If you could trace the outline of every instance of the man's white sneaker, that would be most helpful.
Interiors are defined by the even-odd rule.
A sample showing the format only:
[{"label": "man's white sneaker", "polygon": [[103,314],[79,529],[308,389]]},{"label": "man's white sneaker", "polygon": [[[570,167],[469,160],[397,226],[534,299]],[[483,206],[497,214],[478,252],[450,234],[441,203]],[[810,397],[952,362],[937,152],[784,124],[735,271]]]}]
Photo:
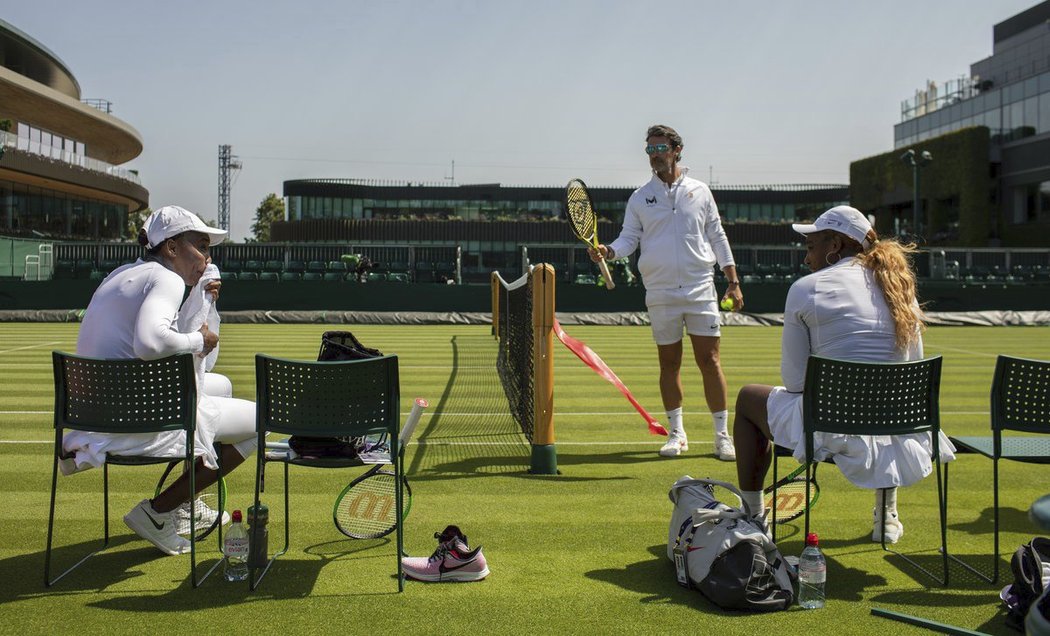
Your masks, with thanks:
[{"label": "man's white sneaker", "polygon": [[735,461],[736,457],[735,449],[732,438],[728,434],[716,433],[714,443],[715,455],[719,460],[726,461]]},{"label": "man's white sneaker", "polygon": [[149,541],[163,552],[169,555],[176,555],[190,552],[190,542],[176,533],[177,524],[174,512],[162,513],[155,512],[148,498],[144,499],[129,512],[123,518],[126,525],[141,537]]},{"label": "man's white sneaker", "polygon": [[[210,507],[202,498],[198,498],[192,503],[197,516],[195,522],[197,530],[208,528],[213,524],[218,516],[218,512]],[[187,535],[190,531],[190,512],[191,506],[190,502],[186,502],[173,511],[176,524],[176,533],[182,535]],[[222,522],[224,526],[230,522],[230,516],[228,512],[223,511],[222,516]]]},{"label": "man's white sneaker", "polygon": [[880,510],[876,507],[873,516],[874,517],[873,524],[872,541],[882,543],[883,533],[885,533],[885,542],[889,544],[895,544],[903,536],[904,528],[899,519],[896,511],[888,511],[886,519],[880,519]]},{"label": "man's white sneaker", "polygon": [[682,431],[672,431],[669,436],[667,442],[663,445],[659,451],[660,455],[666,457],[675,457],[688,450],[688,444],[686,434]]}]

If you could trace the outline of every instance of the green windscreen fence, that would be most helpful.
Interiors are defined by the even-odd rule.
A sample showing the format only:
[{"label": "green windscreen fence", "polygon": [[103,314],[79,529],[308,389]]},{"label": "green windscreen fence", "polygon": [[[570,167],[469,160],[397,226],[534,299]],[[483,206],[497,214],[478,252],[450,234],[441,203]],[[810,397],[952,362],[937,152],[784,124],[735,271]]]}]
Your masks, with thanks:
[{"label": "green windscreen fence", "polygon": [[45,248],[45,257],[41,258],[41,245],[51,245],[40,241],[0,236],[0,278],[25,278],[27,266],[27,257],[35,257],[29,259],[29,277],[35,280],[38,276],[42,279],[50,278],[51,266],[50,259]]}]

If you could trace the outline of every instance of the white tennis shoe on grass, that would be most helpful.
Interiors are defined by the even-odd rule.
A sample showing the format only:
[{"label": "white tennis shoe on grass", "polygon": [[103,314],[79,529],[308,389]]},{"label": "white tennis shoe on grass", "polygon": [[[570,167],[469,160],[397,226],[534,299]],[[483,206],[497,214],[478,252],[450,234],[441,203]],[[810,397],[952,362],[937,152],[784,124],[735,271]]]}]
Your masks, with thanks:
[{"label": "white tennis shoe on grass", "polygon": [[716,433],[714,442],[715,454],[717,459],[728,462],[736,460],[736,454],[734,444],[732,439],[728,434],[722,433]]},{"label": "white tennis shoe on grass", "polygon": [[176,531],[177,525],[175,512],[159,513],[154,510],[149,499],[144,499],[123,517],[125,524],[138,535],[150,542],[167,555],[177,555],[190,552],[191,545],[188,540],[178,535]]},{"label": "white tennis shoe on grass", "polygon": [[887,511],[886,519],[881,519],[882,516],[880,507],[875,507],[873,515],[873,526],[872,541],[882,543],[883,534],[885,534],[885,542],[889,544],[895,544],[903,536],[904,530],[903,524],[900,521],[896,511]]},{"label": "white tennis shoe on grass", "polygon": [[666,457],[675,457],[688,450],[688,444],[687,437],[684,430],[675,430],[670,433],[667,442],[663,445],[659,451],[659,455]]}]

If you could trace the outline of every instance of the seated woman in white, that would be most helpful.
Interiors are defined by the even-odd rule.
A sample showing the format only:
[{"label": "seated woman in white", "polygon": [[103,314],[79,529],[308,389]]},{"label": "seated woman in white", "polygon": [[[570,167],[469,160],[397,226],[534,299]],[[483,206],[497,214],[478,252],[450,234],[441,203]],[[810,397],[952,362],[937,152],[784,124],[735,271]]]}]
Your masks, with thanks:
[{"label": "seated woman in white", "polygon": [[[176,206],[167,206],[152,212],[138,238],[147,251],[142,259],[114,270],[97,288],[85,312],[78,337],[77,353],[89,357],[154,359],[185,352],[197,353],[202,359],[216,348],[219,337],[204,323],[196,330],[186,333],[178,331],[177,318],[186,288],[196,286],[210,262],[210,247],[222,241],[227,232],[206,226],[195,214]],[[194,444],[196,489],[201,491],[218,480],[218,457],[213,443],[218,443],[224,475],[240,464],[256,449],[255,404],[246,400],[210,395],[207,386],[199,386],[196,440]],[[190,503],[197,494],[190,492],[188,472],[152,500],[144,499],[123,518],[128,527],[170,555],[188,552],[191,544],[175,532],[182,518],[196,511],[200,523],[211,523],[218,514]],[[75,469],[103,464],[107,453],[180,457],[185,455],[185,438],[181,430],[156,434],[106,434],[72,431],[63,440],[65,451],[75,453]],[[225,387],[212,392],[230,393]],[[213,285],[210,292],[214,296],[218,291]]]},{"label": "seated woman in white", "polygon": [[[812,355],[853,361],[894,362],[922,359],[923,315],[916,298],[916,281],[907,259],[915,246],[903,246],[895,241],[880,241],[866,216],[850,206],[837,206],[826,211],[812,225],[794,224],[793,228],[805,236],[807,254],[804,262],[814,272],[795,282],[789,291],[785,306],[781,369],[784,386],[750,385],[743,387],[737,397],[734,431],[739,485],[752,511],[764,512],[762,486],[773,456],[769,440],[792,451],[796,460],[805,461],[805,443],[802,420],[802,395],[808,357]],[[896,509],[896,486],[908,486],[932,472],[932,439],[929,433],[902,436],[818,435],[815,460],[831,459],[854,485],[877,490],[872,540],[894,543],[904,534]],[[939,437],[942,462],[954,459],[954,447],[942,432]],[[882,497],[886,501],[887,515],[882,519]]]}]

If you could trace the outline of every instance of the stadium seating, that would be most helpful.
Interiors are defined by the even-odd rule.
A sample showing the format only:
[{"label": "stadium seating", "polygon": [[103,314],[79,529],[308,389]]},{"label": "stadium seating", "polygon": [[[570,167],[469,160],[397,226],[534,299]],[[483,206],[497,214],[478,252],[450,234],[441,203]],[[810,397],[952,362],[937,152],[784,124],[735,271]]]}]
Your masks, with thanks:
[{"label": "stadium seating", "polygon": [[258,274],[258,280],[262,281],[266,281],[275,282],[280,280],[280,274],[276,272],[270,271],[264,271]]},{"label": "stadium seating", "polygon": [[237,280],[242,281],[258,281],[260,276],[258,272],[250,271],[241,271],[237,276]]},{"label": "stadium seating", "polygon": [[306,265],[303,261],[299,260],[290,260],[287,266],[284,271],[292,272],[301,274],[306,271]]},{"label": "stadium seating", "polygon": [[263,264],[261,261],[253,260],[249,260],[244,262],[241,272],[251,272],[258,273],[263,270]]},{"label": "stadium seating", "polygon": [[327,266],[327,271],[332,272],[346,272],[348,269],[346,263],[339,261],[328,261]]},{"label": "stadium seating", "polygon": [[318,260],[314,260],[308,262],[306,266],[306,272],[311,273],[316,273],[323,274],[326,270],[324,262]]},{"label": "stadium seating", "polygon": [[303,276],[302,280],[307,281],[314,281],[323,280],[323,274],[319,272],[307,271]]},{"label": "stadium seating", "polygon": [[285,271],[280,274],[280,278],[281,282],[296,282],[300,280],[301,276],[299,273],[291,271]]},{"label": "stadium seating", "polygon": [[334,271],[328,271],[323,274],[323,280],[326,281],[331,282],[344,281],[345,273]]},{"label": "stadium seating", "polygon": [[[341,362],[290,361],[259,354],[256,358],[256,382],[257,430],[260,449],[264,447],[268,433],[327,437],[377,435],[387,436],[395,489],[394,513],[396,538],[393,553],[396,564],[398,592],[403,591],[404,581],[401,559],[403,552],[403,490],[402,485],[403,457],[397,442],[400,422],[398,359],[396,355]],[[289,550],[291,534],[289,500],[291,467],[338,469],[362,467],[359,457],[310,459],[273,456],[261,452],[256,454],[257,464],[254,503],[258,510],[265,466],[275,462],[284,464],[284,544],[260,572],[253,561],[249,560],[249,588],[255,591],[275,561]]]},{"label": "stadium seating", "polygon": [[226,272],[239,273],[241,270],[243,265],[241,261],[236,259],[226,259],[219,267],[222,272]]},{"label": "stadium seating", "polygon": [[266,260],[263,266],[263,271],[266,272],[276,273],[278,274],[284,270],[284,265],[283,261],[279,260]]}]

